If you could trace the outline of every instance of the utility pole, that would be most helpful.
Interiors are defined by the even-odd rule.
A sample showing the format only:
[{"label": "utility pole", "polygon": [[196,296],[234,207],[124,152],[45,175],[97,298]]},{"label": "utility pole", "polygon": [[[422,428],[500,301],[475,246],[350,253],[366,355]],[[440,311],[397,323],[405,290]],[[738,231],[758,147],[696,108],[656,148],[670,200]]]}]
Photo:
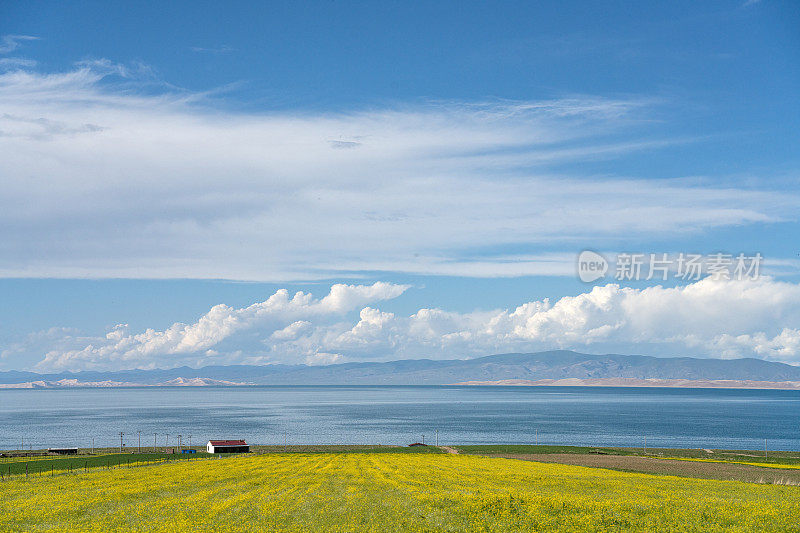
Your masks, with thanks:
[{"label": "utility pole", "polygon": [[422,434],[422,443],[424,446],[425,442],[425,436],[426,435]]},{"label": "utility pole", "polygon": [[178,451],[181,451],[182,445],[182,435],[179,434],[177,437],[178,439]]},{"label": "utility pole", "polygon": [[154,443],[153,452],[156,453],[157,449],[157,433],[154,433]]},{"label": "utility pole", "polygon": [[644,454],[648,453],[647,452],[647,438],[645,434],[644,439]]},{"label": "utility pole", "polygon": [[94,453],[94,437],[92,437],[92,441],[91,450],[92,456]]},{"label": "utility pole", "polygon": [[438,428],[436,431],[435,444],[438,448]]},{"label": "utility pole", "polygon": [[768,456],[767,447],[767,440],[765,437],[765,458],[766,460]]},{"label": "utility pole", "polygon": [[[169,445],[169,435],[167,432],[166,437],[166,446],[168,449]],[[166,449],[165,447],[165,451],[166,453]]]},{"label": "utility pole", "polygon": [[124,432],[120,432],[119,434],[120,438],[120,453],[122,453],[123,449],[123,438]]},{"label": "utility pole", "polygon": [[536,437],[535,438],[536,447],[537,446],[539,445],[538,436],[538,428],[536,428],[535,433]]},{"label": "utility pole", "polygon": [[137,430],[138,442],[138,446],[137,453],[141,453],[141,431],[139,430]]}]

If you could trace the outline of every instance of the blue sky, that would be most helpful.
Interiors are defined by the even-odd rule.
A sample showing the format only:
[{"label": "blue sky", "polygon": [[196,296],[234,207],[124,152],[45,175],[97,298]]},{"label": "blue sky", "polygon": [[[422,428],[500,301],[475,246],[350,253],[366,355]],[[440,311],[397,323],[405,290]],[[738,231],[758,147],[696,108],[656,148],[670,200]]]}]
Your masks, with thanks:
[{"label": "blue sky", "polygon": [[[502,351],[557,348],[712,357],[750,356],[800,363],[799,309],[790,299],[800,281],[798,149],[800,118],[800,7],[796,2],[760,1],[703,2],[380,3],[320,2],[306,4],[31,2],[0,6],[0,239],[0,368],[54,369],[114,368],[243,362],[321,362],[408,357],[463,357]],[[618,252],[763,254],[765,279],[727,291],[681,280],[580,283],[575,274],[575,257],[586,248],[613,258]],[[281,290],[310,292],[319,303],[335,283],[357,287],[337,305],[294,302],[269,317],[243,311]],[[699,331],[659,306],[671,300],[708,317],[709,326]],[[629,314],[640,305],[653,315],[641,324]],[[746,308],[744,323],[726,317],[731,308]],[[222,315],[208,316],[218,303],[230,306]],[[648,286],[666,291],[655,304]]]}]

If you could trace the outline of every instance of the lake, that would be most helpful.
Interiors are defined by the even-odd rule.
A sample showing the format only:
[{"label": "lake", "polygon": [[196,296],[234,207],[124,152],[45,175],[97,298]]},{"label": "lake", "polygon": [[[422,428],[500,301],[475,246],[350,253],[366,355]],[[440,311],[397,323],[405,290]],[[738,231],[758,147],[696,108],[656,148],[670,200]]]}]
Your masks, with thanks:
[{"label": "lake", "polygon": [[24,439],[25,447],[90,446],[119,446],[119,432],[124,432],[126,446],[137,446],[140,431],[142,446],[176,444],[176,435],[191,436],[193,445],[204,444],[209,438],[244,438],[251,444],[330,444],[406,444],[422,440],[446,444],[535,443],[543,444],[640,446],[644,443],[656,447],[762,449],[766,438],[771,449],[800,450],[800,391],[638,388],[409,386],[257,386],[236,388],[144,387],[140,388],[0,390],[0,449],[18,449]]}]

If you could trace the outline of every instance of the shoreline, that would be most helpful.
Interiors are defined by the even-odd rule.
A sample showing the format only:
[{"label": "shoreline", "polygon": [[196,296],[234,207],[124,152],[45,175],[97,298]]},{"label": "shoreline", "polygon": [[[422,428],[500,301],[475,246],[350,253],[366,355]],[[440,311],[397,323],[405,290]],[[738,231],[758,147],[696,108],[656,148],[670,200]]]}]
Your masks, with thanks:
[{"label": "shoreline", "polygon": [[[398,387],[431,386],[437,387],[458,386],[567,387],[663,388],[708,389],[769,390],[800,390],[800,381],[715,380],[702,379],[620,378],[563,378],[534,380],[520,379],[484,380],[473,380],[450,383],[432,384],[391,384]],[[0,390],[38,390],[146,388],[183,387],[199,388],[208,387],[240,388],[245,387],[273,386],[290,387],[325,386],[366,387],[385,386],[385,384],[346,383],[300,384],[261,384],[220,380],[208,378],[177,378],[169,381],[154,383],[145,383],[114,381],[92,381],[82,382],[76,379],[64,379],[56,381],[34,381],[15,383],[0,384]]]},{"label": "shoreline", "polygon": [[564,387],[608,387],[653,388],[700,388],[723,389],[785,390],[800,390],[800,381],[782,381],[778,382],[746,380],[707,380],[640,378],[563,378],[561,379],[544,379],[538,380],[510,379],[487,381],[468,381],[453,383],[449,385],[466,386],[541,386]]}]

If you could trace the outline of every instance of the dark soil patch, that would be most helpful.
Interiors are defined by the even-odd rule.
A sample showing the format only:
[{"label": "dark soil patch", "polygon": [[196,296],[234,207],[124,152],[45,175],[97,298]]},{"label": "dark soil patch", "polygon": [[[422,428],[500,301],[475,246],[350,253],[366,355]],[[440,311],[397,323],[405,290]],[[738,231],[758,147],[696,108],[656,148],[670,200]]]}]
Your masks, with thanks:
[{"label": "dark soil patch", "polygon": [[800,469],[787,469],[763,467],[730,463],[675,460],[633,456],[586,454],[490,454],[490,456],[531,461],[572,465],[660,475],[670,475],[705,479],[732,480],[758,483],[800,485]]}]

